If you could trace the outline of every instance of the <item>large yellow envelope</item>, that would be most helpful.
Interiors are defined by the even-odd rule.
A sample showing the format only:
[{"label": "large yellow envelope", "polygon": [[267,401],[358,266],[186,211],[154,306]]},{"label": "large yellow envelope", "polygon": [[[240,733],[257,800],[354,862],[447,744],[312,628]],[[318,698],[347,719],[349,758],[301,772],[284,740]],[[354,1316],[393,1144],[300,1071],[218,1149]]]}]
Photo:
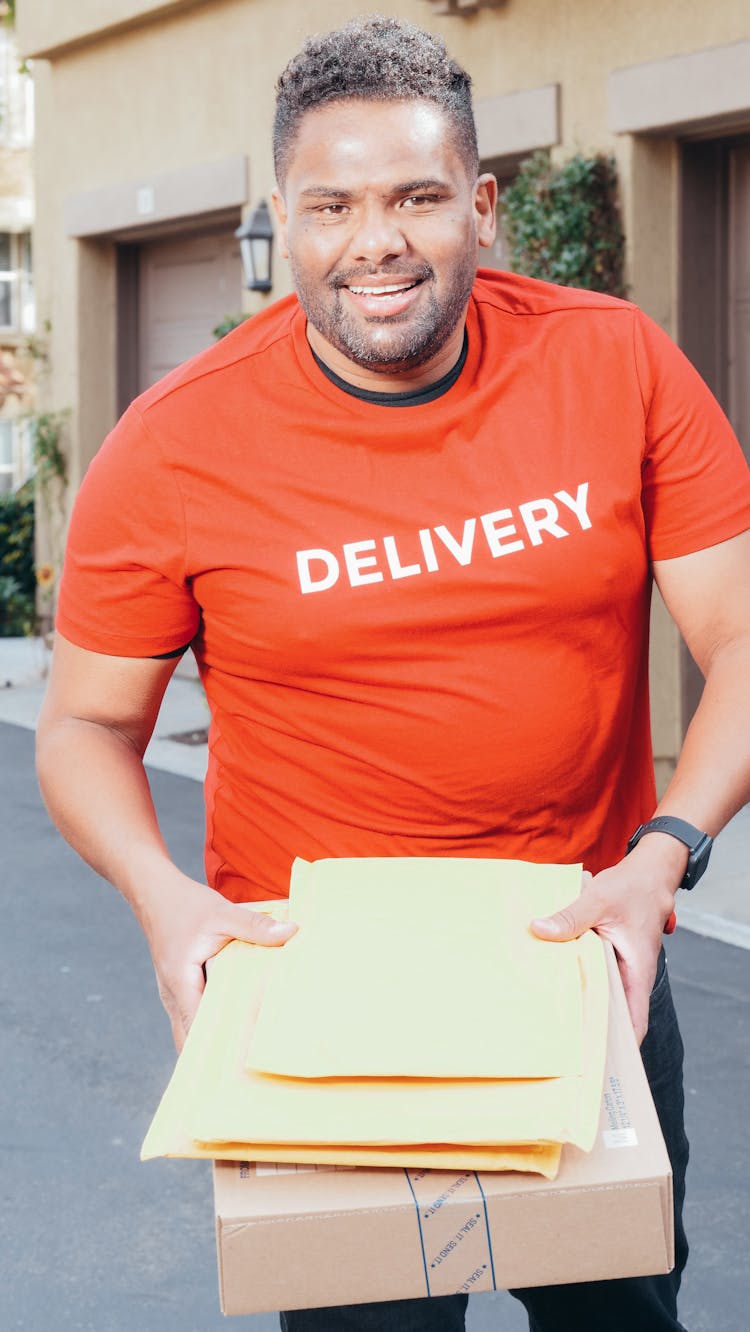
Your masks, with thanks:
[{"label": "large yellow envelope", "polygon": [[270,1077],[243,1068],[244,1047],[261,999],[265,976],[277,965],[280,952],[238,943],[229,945],[215,962],[205,995],[182,1054],[145,1141],[141,1156],[176,1155],[393,1165],[405,1164],[480,1169],[528,1169],[555,1176],[560,1142],[571,1141],[587,1150],[592,1146],[598,1119],[606,1035],[606,973],[600,941],[591,934],[578,941],[583,981],[585,1072],[578,1077],[519,1082],[328,1080],[322,1082]]},{"label": "large yellow envelope", "polygon": [[475,1148],[452,1145],[421,1145],[381,1148],[281,1147],[277,1145],[229,1143],[203,1145],[185,1138],[184,1149],[161,1153],[166,1156],[195,1159],[244,1160],[265,1163],[373,1168],[421,1168],[425,1169],[537,1173],[554,1180],[558,1172],[562,1149],[560,1144]]},{"label": "large yellow envelope", "polygon": [[[243,1053],[260,1004],[264,977],[273,976],[281,954],[240,945],[226,960],[219,1009],[241,1015],[228,1031],[226,1020],[221,1020],[222,1041],[214,1040],[214,1065],[193,1105],[190,1121],[192,1137],[205,1143],[228,1139],[292,1145],[369,1146],[409,1143],[496,1145],[570,1141],[588,1151],[596,1133],[606,1042],[607,980],[602,945],[597,936],[589,935],[577,943],[588,985],[582,995],[585,1002],[585,1066],[581,1075],[541,1080],[328,1079],[320,1080],[279,1078],[243,1069]],[[255,1002],[248,1005],[248,995],[255,991]]]},{"label": "large yellow envelope", "polygon": [[518,861],[441,858],[366,858],[295,862],[290,915],[302,921],[299,933],[285,945],[273,970],[248,1051],[248,1066],[265,1072],[302,1077],[534,1078],[577,1074],[581,1067],[581,1011],[577,945],[538,940],[529,932],[529,920],[566,906],[580,891],[581,866],[540,866]]},{"label": "large yellow envelope", "polygon": [[[561,1151],[559,1143],[474,1147],[448,1143],[377,1147],[266,1143],[249,1140],[201,1142],[192,1135],[191,1122],[206,1095],[218,1104],[220,1116],[231,1109],[238,1089],[230,1085],[228,1095],[221,1067],[228,1064],[227,1053],[234,1045],[234,1074],[239,1079],[273,1084],[279,1081],[246,1073],[241,1056],[244,1049],[248,1017],[251,1023],[260,1001],[265,974],[278,952],[236,942],[226,947],[214,962],[206,992],[170,1082],[143,1145],[140,1157],[144,1160],[159,1156],[237,1160],[247,1157],[260,1162],[292,1162],[304,1164],[398,1167],[450,1168],[476,1170],[523,1170],[556,1177]],[[268,906],[278,917],[285,915],[284,904]],[[287,1097],[291,1089],[288,1080],[281,1080]]]}]

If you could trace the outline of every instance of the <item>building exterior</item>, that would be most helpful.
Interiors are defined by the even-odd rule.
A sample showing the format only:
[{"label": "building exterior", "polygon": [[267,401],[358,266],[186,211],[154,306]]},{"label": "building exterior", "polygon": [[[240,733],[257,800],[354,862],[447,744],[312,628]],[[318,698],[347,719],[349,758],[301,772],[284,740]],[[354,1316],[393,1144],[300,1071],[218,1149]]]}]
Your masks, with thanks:
[{"label": "building exterior", "polygon": [[[212,328],[241,309],[253,311],[291,289],[289,275],[276,260],[271,296],[244,293],[235,227],[273,188],[270,128],[275,77],[308,32],[329,28],[375,7],[440,32],[474,79],[483,163],[506,179],[529,151],[548,146],[559,160],[575,152],[612,151],[618,162],[626,236],[629,294],[684,346],[728,411],[750,451],[750,12],[746,0],[629,0],[385,0],[315,0],[211,0],[17,0],[18,39],[23,55],[34,59],[37,110],[35,262],[40,320],[50,323],[49,407],[70,410],[71,492],[126,401],[170,367],[212,340]],[[660,781],[669,775],[696,695],[695,674],[670,623],[656,608],[652,675],[655,747]]]},{"label": "building exterior", "polygon": [[[22,67],[12,26],[0,21],[0,494],[15,489],[29,477],[32,468],[31,434],[26,417],[34,402],[34,357],[29,354],[29,340],[35,334],[35,314],[31,256],[31,233],[33,221],[33,194],[31,149],[33,134],[33,87],[31,74]],[[0,4],[0,20],[4,9]]]}]

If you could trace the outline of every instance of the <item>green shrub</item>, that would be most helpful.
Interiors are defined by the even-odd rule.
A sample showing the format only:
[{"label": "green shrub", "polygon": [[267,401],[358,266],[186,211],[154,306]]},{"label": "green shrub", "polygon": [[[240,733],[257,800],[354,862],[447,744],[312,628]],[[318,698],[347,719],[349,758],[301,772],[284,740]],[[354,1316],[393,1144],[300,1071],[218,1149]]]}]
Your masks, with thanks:
[{"label": "green shrub", "polygon": [[31,487],[26,487],[16,493],[0,495],[0,637],[25,635],[33,632],[35,620],[34,515],[34,501]]},{"label": "green shrub", "polygon": [[617,173],[614,159],[600,155],[589,157],[578,154],[560,166],[553,166],[548,151],[535,153],[523,163],[517,177],[500,198],[511,257],[511,267],[515,272],[568,286],[574,286],[618,296],[624,295],[624,238],[618,203]]},{"label": "green shrub", "polygon": [[212,329],[214,339],[219,340],[238,327],[250,317],[248,313],[241,313],[237,314],[227,314],[217,326]]}]

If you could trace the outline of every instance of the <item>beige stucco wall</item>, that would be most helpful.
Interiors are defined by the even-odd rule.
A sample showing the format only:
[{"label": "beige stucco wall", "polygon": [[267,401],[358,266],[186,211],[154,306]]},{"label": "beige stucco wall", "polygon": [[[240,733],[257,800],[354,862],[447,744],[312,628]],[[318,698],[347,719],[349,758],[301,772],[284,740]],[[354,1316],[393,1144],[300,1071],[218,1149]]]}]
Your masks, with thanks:
[{"label": "beige stucco wall", "polygon": [[[31,155],[28,150],[0,146],[0,211],[5,200],[11,200],[14,206],[13,211],[8,213],[7,222],[7,229],[11,229],[11,220],[17,225],[24,221],[30,223],[33,213],[33,192],[31,162]],[[1,220],[0,229],[6,229]]]},{"label": "beige stucco wall", "polygon": [[25,4],[17,5],[17,27],[21,49],[28,55],[38,57],[58,54],[73,46],[92,42],[102,35],[159,19],[187,8],[193,4],[203,3],[203,0],[79,0],[75,3],[60,4],[60,0],[26,0]]},{"label": "beige stucco wall", "polygon": [[[560,141],[553,151],[560,159],[576,151],[613,151],[619,164],[627,238],[629,294],[674,335],[678,327],[678,156],[674,137],[617,135],[608,128],[608,78],[612,70],[746,40],[750,35],[747,0],[633,0],[625,6],[618,0],[517,0],[464,17],[441,17],[427,0],[315,0],[213,0],[210,5],[117,0],[18,0],[20,42],[27,52],[58,49],[51,61],[37,60],[37,255],[39,319],[51,324],[49,395],[54,407],[72,407],[73,481],[77,480],[113,419],[115,407],[115,249],[108,239],[81,242],[66,236],[61,224],[66,197],[83,191],[137,181],[151,174],[206,163],[238,153],[247,154],[249,169],[248,205],[268,196],[274,183],[269,138],[275,76],[311,30],[324,30],[371,9],[408,18],[442,35],[473,77],[478,99],[560,84]],[[654,737],[660,775],[668,774],[680,740],[678,641],[665,613],[655,614]],[[289,290],[289,275],[277,261],[273,299]],[[248,295],[247,309],[257,309],[266,298]]]},{"label": "beige stucco wall", "polygon": [[[50,0],[19,0],[19,38],[31,50],[147,14],[147,25],[115,30],[37,66],[38,198],[40,216],[49,219],[37,237],[40,312],[52,322],[53,398],[75,387],[69,301],[77,243],[65,237],[57,225],[67,195],[241,152],[248,153],[251,201],[268,194],[273,184],[269,129],[275,75],[311,28],[324,29],[372,7],[368,0],[316,0],[313,23],[305,0],[213,0],[211,5],[136,3],[124,0],[71,0],[59,7]],[[618,158],[623,185],[631,294],[673,334],[677,326],[675,159],[672,142],[616,136],[607,129],[607,75],[611,69],[742,39],[750,27],[746,0],[726,0],[718,7],[701,0],[668,0],[658,6],[643,0],[623,6],[615,0],[520,0],[464,18],[438,16],[426,0],[381,1],[379,10],[407,17],[441,33],[472,73],[478,98],[558,83],[562,89],[561,143],[554,151],[560,158],[576,150],[612,149]],[[277,264],[277,295],[288,289],[288,278]],[[112,401],[110,386],[102,384],[102,400]]]}]

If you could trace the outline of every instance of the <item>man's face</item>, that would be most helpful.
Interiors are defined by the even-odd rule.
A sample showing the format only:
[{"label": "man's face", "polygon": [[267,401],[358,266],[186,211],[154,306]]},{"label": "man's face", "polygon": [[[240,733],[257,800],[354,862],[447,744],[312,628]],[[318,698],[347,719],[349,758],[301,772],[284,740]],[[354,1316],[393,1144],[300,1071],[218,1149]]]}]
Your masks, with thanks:
[{"label": "man's face", "polygon": [[281,250],[290,260],[297,292],[308,319],[308,334],[312,347],[339,373],[359,367],[358,381],[395,374],[424,380],[433,362],[442,374],[446,351],[461,347],[464,315],[476,271],[478,245],[491,245],[494,235],[496,189],[493,177],[470,178],[445,114],[430,102],[369,102],[348,99],[308,113],[299,126],[283,191],[273,196],[281,228]]}]

